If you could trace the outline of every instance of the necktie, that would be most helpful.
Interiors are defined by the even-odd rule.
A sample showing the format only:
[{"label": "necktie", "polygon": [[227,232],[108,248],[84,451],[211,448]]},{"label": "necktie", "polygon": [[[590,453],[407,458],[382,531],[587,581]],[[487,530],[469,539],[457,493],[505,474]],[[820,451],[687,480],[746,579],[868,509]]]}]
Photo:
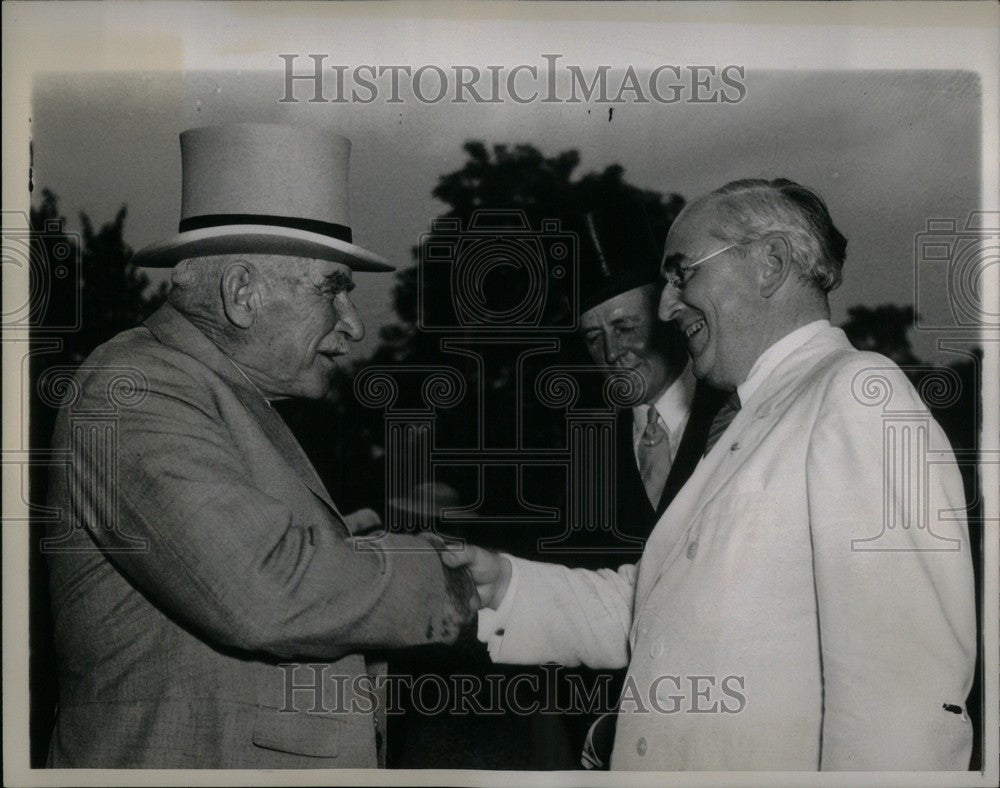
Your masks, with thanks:
[{"label": "necktie", "polygon": [[659,423],[659,415],[654,405],[649,405],[647,412],[647,421],[637,449],[637,459],[639,469],[647,495],[654,509],[657,508],[671,465],[669,434]]},{"label": "necktie", "polygon": [[716,414],[710,427],[705,449],[704,453],[706,456],[722,434],[723,434],[735,417],[741,406],[740,400],[737,391],[733,389],[733,392]]}]

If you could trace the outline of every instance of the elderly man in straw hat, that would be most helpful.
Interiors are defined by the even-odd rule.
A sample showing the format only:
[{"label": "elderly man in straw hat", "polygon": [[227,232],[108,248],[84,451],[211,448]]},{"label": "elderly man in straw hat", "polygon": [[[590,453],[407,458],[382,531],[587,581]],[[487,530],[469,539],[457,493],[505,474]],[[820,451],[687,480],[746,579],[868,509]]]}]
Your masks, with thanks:
[{"label": "elderly man in straw hat", "polygon": [[[479,602],[467,574],[443,567],[428,538],[390,534],[362,545],[351,532],[305,455],[270,403],[286,397],[322,398],[328,394],[341,357],[363,334],[363,324],[350,299],[352,272],[393,270],[377,256],[353,244],[347,210],[348,139],[321,129],[270,125],[233,125],[189,130],[180,136],[184,177],[180,233],[137,253],[137,265],[174,267],[168,302],[140,327],[124,332],[97,349],[78,371],[75,402],[64,405],[57,424],[53,448],[70,453],[70,462],[54,471],[50,496],[62,519],[48,543],[59,680],[59,707],[48,761],[54,767],[374,767],[381,762],[381,722],[366,652],[454,639]],[[129,397],[119,397],[111,441],[89,441],[85,415],[107,412],[109,393],[123,375],[133,382]]]}]

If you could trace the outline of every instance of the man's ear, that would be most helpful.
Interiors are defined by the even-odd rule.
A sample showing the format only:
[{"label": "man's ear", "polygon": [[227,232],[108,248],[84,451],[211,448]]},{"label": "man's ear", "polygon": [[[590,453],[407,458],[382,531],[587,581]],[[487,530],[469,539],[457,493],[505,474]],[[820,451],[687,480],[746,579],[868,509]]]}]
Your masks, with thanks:
[{"label": "man's ear", "polygon": [[255,317],[255,311],[260,302],[251,270],[245,263],[236,262],[229,265],[224,269],[220,283],[223,306],[227,318],[232,324],[245,329],[253,325]]},{"label": "man's ear", "polygon": [[791,272],[794,265],[789,242],[782,234],[774,233],[763,239],[764,254],[760,270],[760,293],[762,297],[769,298],[777,292]]}]

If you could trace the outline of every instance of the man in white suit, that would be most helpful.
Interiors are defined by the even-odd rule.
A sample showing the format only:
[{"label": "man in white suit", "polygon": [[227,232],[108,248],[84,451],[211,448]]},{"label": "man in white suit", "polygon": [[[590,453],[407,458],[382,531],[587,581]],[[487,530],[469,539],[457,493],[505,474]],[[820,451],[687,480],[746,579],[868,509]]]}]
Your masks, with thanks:
[{"label": "man in white suit", "polygon": [[734,394],[716,419],[705,456],[657,524],[638,564],[595,573],[501,556],[473,547],[444,556],[449,565],[469,564],[488,608],[479,614],[480,635],[496,662],[531,663],[547,661],[629,670],[618,713],[611,769],[932,770],[967,769],[973,734],[964,703],[972,682],[976,650],[973,580],[961,482],[948,441],[898,367],[881,355],[853,350],[842,331],[830,326],[827,293],[840,283],[846,244],[817,194],[788,180],[733,182],[690,205],[673,224],[666,242],[660,318],[677,322],[686,338],[697,377]]}]

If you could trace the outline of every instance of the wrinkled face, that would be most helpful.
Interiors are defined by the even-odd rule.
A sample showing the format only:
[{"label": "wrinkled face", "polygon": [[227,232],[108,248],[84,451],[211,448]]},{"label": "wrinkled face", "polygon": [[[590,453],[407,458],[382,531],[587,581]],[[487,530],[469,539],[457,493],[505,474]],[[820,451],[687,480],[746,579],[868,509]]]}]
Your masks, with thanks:
[{"label": "wrinkled face", "polygon": [[[757,266],[752,255],[741,257],[735,247],[713,256],[727,244],[709,234],[714,218],[710,204],[694,204],[676,219],[668,234],[664,258],[666,267],[673,270],[684,284],[678,287],[668,282],[662,292],[659,309],[660,320],[673,320],[681,331],[692,359],[694,374],[718,388],[731,389],[743,382],[756,359],[756,334],[760,333],[760,296],[756,281]],[[689,269],[691,263],[710,257],[704,263]]]},{"label": "wrinkled face", "polygon": [[351,269],[339,263],[316,260],[302,260],[279,276],[270,276],[262,294],[262,305],[254,327],[253,352],[257,355],[249,361],[265,383],[264,392],[272,396],[323,399],[333,392],[339,357],[349,352],[351,343],[364,337],[364,326],[348,294],[354,287]]},{"label": "wrinkled face", "polygon": [[681,370],[685,358],[677,359],[676,348],[672,354],[669,332],[657,319],[657,285],[650,284],[624,292],[588,310],[581,316],[580,329],[592,360],[596,365],[635,369],[645,380],[645,402],[654,402]]}]

